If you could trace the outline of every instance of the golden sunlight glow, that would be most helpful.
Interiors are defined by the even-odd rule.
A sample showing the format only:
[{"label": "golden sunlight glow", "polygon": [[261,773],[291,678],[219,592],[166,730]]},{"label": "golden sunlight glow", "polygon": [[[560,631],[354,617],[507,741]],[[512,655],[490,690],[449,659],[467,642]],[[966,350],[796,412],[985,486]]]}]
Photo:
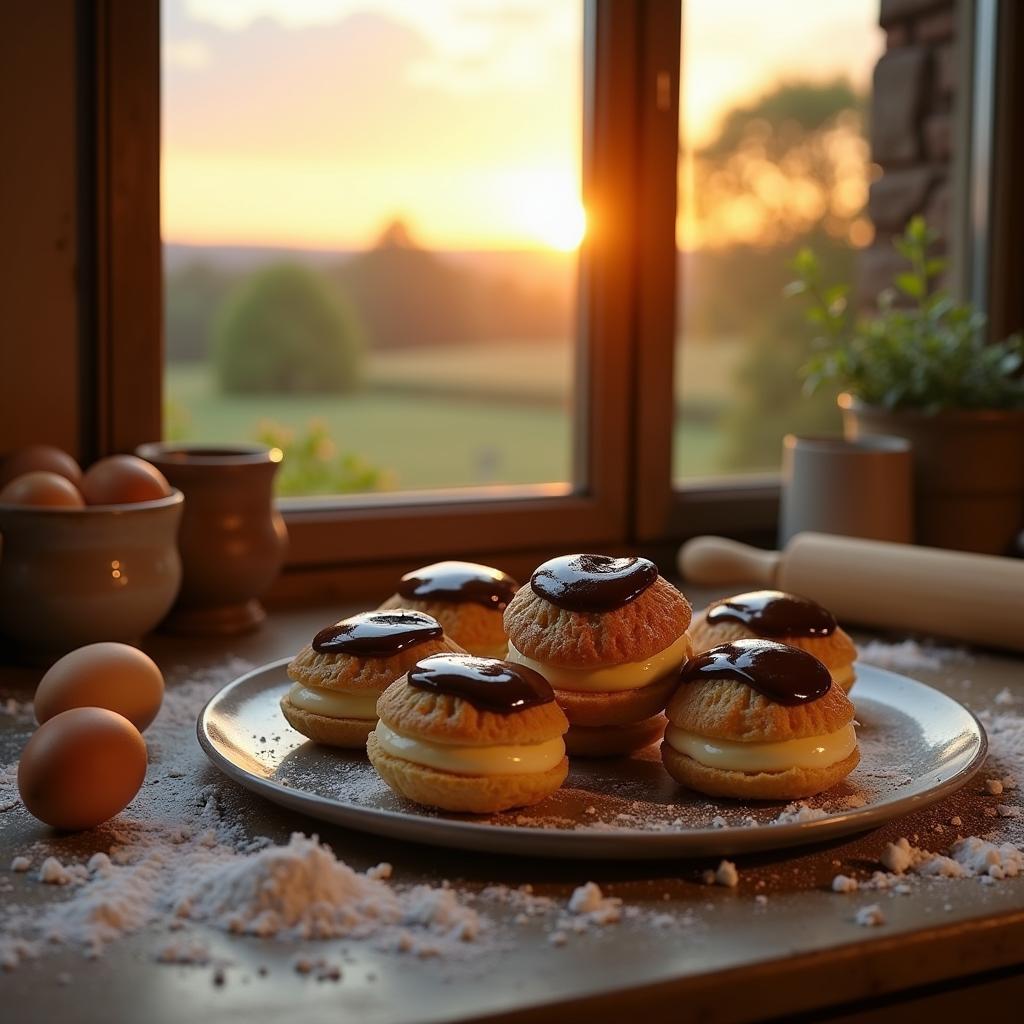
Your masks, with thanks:
[{"label": "golden sunlight glow", "polygon": [[551,223],[552,230],[549,235],[547,240],[551,247],[564,252],[569,252],[578,248],[585,237],[587,226],[586,212],[581,202],[577,201],[558,211],[557,215]]},{"label": "golden sunlight glow", "polygon": [[[165,240],[210,245],[273,245],[306,249],[359,249],[374,245],[388,223],[401,219],[418,245],[435,250],[576,249],[584,231],[580,192],[583,15],[581,0],[525,4],[508,0],[431,0],[430,5],[384,0],[167,0],[162,4],[164,100],[162,163],[162,221]],[[276,60],[272,87],[265,72],[268,52]]]},{"label": "golden sunlight glow", "polygon": [[[273,245],[306,249],[357,249],[374,245],[387,223],[401,219],[418,243],[430,249],[541,249],[572,253],[586,235],[587,219],[580,197],[583,21],[582,0],[432,0],[429,4],[387,0],[163,0],[162,224],[165,241],[215,245]],[[857,125],[843,127],[829,142],[839,175],[831,196],[800,190],[801,169],[779,167],[764,159],[750,162],[749,196],[708,214],[694,207],[694,152],[716,135],[723,113],[788,77],[823,81],[841,73],[863,89],[882,44],[875,0],[816,0],[815,4],[788,3],[799,18],[780,17],[760,0],[718,0],[686,5],[681,103],[682,150],[678,237],[687,248],[740,242],[772,244],[774,223],[782,212],[810,220],[827,204],[831,213],[849,220],[863,204],[865,147]],[[856,245],[869,235],[864,223],[848,232]],[[758,38],[748,46],[736,33],[739,25]],[[266,74],[267,54],[274,54],[274,79]]]},{"label": "golden sunlight glow", "polygon": [[576,250],[583,240],[587,227],[586,212],[577,192],[568,180],[561,180],[558,174],[542,173],[531,180],[525,181],[517,203],[519,218],[524,230],[544,246],[558,251],[569,252]]}]

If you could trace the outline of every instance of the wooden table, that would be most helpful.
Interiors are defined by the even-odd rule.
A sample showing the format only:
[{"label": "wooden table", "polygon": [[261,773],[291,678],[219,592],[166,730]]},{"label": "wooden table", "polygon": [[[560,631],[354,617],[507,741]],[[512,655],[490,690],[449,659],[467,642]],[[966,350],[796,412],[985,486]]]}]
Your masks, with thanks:
[{"label": "wooden table", "polygon": [[[13,1022],[203,1022],[356,1021],[367,1024],[453,1020],[622,1022],[625,1015],[657,1014],[659,1020],[741,1021],[770,1018],[877,1020],[950,1019],[954,1012],[979,1012],[1024,996],[1024,877],[984,887],[973,880],[924,882],[904,896],[834,894],[828,887],[835,873],[874,866],[886,840],[917,833],[934,848],[933,824],[960,814],[965,834],[986,830],[978,782],[943,804],[866,835],[802,851],[737,858],[741,879],[736,890],[701,883],[707,862],[566,863],[463,854],[360,835],[287,813],[249,794],[217,774],[189,736],[196,786],[222,786],[228,807],[256,833],[284,842],[293,829],[319,833],[351,866],[362,869],[382,860],[393,862],[397,881],[450,881],[463,893],[490,885],[532,883],[537,893],[565,900],[575,886],[591,879],[629,904],[693,917],[693,926],[665,931],[627,920],[574,937],[564,947],[553,948],[540,923],[515,924],[513,910],[488,908],[496,933],[496,950],[462,964],[381,953],[354,943],[324,943],[316,953],[347,948],[349,961],[341,982],[316,982],[293,971],[297,945],[253,939],[219,939],[235,963],[219,985],[211,968],[158,965],[151,954],[157,937],[146,931],[114,946],[98,961],[88,962],[75,950],[62,949],[0,976],[0,1016]],[[275,612],[261,633],[227,642],[152,638],[146,647],[176,678],[223,663],[231,655],[257,665],[292,653],[341,610],[321,607]],[[971,664],[916,674],[977,710],[988,707],[1002,687],[1023,687],[1023,661],[980,653]],[[6,874],[10,858],[49,832],[18,808],[0,815],[0,878],[11,878],[17,901],[60,899],[61,891]],[[0,718],[0,763],[12,763],[29,730],[8,717]],[[0,694],[29,698],[35,673],[0,668]],[[864,928],[853,922],[856,907],[881,899],[888,921],[882,928]],[[86,857],[100,847],[92,833],[59,840],[69,857]],[[54,983],[63,971],[72,976],[69,984]]]}]

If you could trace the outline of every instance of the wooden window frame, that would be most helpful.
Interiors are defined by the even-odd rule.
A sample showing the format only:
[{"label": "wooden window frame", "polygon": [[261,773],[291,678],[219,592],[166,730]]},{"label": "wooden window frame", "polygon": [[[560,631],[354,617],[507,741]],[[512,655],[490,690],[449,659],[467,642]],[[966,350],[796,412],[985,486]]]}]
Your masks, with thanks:
[{"label": "wooden window frame", "polygon": [[[583,186],[589,221],[588,239],[581,251],[573,467],[575,483],[346,497],[342,500],[294,499],[281,502],[291,536],[290,569],[309,570],[334,566],[362,566],[459,553],[536,552],[574,547],[652,551],[689,534],[712,531],[751,536],[772,531],[777,516],[778,482],[719,481],[676,488],[671,471],[676,308],[675,233],[681,4],[676,0],[584,0]],[[83,400],[87,412],[82,451],[91,455],[127,450],[160,435],[163,361],[162,261],[159,194],[160,28],[159,0],[80,0],[80,194],[82,293]]]},{"label": "wooden window frame", "polygon": [[677,482],[673,475],[673,458],[678,315],[676,226],[678,195],[679,106],[682,27],[682,3],[665,8],[658,6],[648,12],[642,40],[639,76],[641,92],[654,99],[640,107],[642,158],[645,175],[638,218],[640,237],[637,252],[638,383],[635,407],[637,445],[634,466],[636,496],[636,536],[640,542],[656,542],[710,532],[756,538],[774,533],[778,519],[780,485],[778,473]]}]

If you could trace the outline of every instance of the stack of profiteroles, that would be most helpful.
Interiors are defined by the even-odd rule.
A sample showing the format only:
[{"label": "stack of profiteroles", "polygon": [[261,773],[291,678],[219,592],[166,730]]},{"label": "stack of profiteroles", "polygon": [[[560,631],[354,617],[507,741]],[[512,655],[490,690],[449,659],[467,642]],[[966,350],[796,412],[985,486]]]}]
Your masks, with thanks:
[{"label": "stack of profiteroles", "polygon": [[444,561],[407,573],[381,607],[325,627],[288,666],[293,685],[280,702],[292,727],[320,744],[366,750],[373,766],[393,791],[416,803],[452,811],[490,813],[536,803],[558,790],[568,774],[569,757],[627,756],[660,740],[664,768],[683,787],[720,798],[792,800],[833,788],[857,766],[859,754],[848,690],[854,681],[855,646],[826,608],[796,595],[763,590],[727,597],[693,617],[689,601],[645,558],[580,554],[557,557],[538,567],[525,587],[500,570],[467,562]]}]

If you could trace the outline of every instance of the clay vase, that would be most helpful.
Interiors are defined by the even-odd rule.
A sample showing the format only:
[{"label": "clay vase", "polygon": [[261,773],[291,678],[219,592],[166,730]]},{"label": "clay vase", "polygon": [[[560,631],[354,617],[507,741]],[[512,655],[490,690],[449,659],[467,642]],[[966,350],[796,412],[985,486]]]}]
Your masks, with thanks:
[{"label": "clay vase", "polygon": [[273,481],[281,460],[281,450],[252,445],[207,447],[187,444],[153,443],[138,446],[136,454],[155,465],[186,498],[179,538],[183,575],[179,598],[160,629],[179,634],[221,636],[247,632],[259,627],[267,616],[259,600],[279,573],[288,545],[287,529],[273,502]]},{"label": "clay vase", "polygon": [[1008,553],[1024,520],[1024,411],[950,409],[931,414],[915,410],[888,410],[866,405],[850,395],[842,394],[838,399],[844,422],[844,436],[851,441],[887,434],[908,439],[913,447],[916,541],[922,545],[1000,555]]}]

